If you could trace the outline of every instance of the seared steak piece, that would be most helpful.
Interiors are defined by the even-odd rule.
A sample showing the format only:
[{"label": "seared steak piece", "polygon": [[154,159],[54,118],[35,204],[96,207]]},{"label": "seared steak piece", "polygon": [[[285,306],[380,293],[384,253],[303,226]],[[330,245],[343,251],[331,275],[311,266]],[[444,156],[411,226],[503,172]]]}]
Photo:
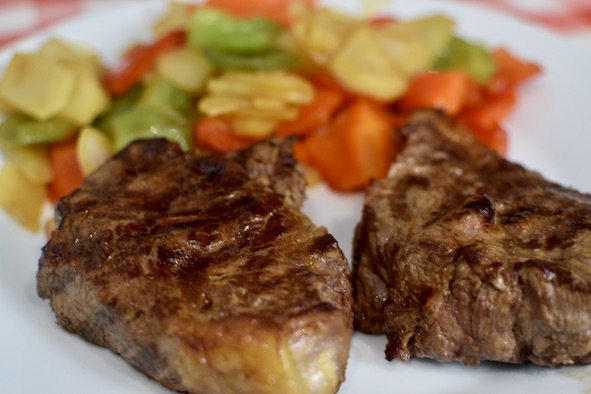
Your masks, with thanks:
[{"label": "seared steak piece", "polygon": [[160,139],[132,143],[84,181],[80,188],[57,204],[57,228],[44,248],[37,276],[39,297],[48,298],[61,326],[93,343],[113,350],[137,369],[171,389],[195,393],[335,393],[343,379],[353,328],[353,307],[348,264],[334,238],[323,228],[315,226],[300,210],[306,184],[292,156],[290,142],[271,140],[229,157],[202,157],[181,151],[177,145]]},{"label": "seared steak piece", "polygon": [[443,361],[456,360],[472,366],[486,360],[514,363],[529,361],[542,366],[591,362],[591,196],[550,182],[538,174],[502,158],[475,140],[470,134],[439,114],[423,111],[415,115],[401,131],[405,146],[385,179],[375,182],[367,189],[362,220],[356,229],[353,258],[356,311],[355,326],[369,333],[387,333],[386,358],[408,360],[413,356],[432,358]]}]

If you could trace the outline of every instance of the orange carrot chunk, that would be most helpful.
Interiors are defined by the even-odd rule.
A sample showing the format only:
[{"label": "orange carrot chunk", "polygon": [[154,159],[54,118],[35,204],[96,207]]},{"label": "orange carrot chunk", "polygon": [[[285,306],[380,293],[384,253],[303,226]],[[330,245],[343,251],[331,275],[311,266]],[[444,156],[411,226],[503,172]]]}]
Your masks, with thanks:
[{"label": "orange carrot chunk", "polygon": [[231,122],[225,116],[213,116],[203,118],[196,123],[193,129],[194,144],[201,149],[214,153],[222,154],[247,148],[255,143],[256,140],[235,135]]},{"label": "orange carrot chunk", "polygon": [[330,187],[337,191],[351,191],[363,189],[371,180],[385,177],[395,152],[392,134],[393,122],[386,108],[368,99],[359,98],[341,111],[333,121],[316,133],[304,140],[302,149],[306,152],[299,152],[298,156],[302,156],[314,166]]},{"label": "orange carrot chunk", "polygon": [[482,125],[475,123],[471,123],[469,119],[459,119],[460,123],[465,127],[481,142],[497,152],[500,156],[505,157],[508,149],[508,137],[506,131],[497,123],[484,128]]},{"label": "orange carrot chunk", "polygon": [[50,164],[54,175],[52,180],[48,185],[48,193],[50,201],[54,204],[61,198],[73,192],[80,184],[84,178],[82,171],[78,162],[76,150],[76,138],[66,140],[54,143],[49,148],[49,154]]},{"label": "orange carrot chunk", "polygon": [[[274,20],[279,23],[285,26],[289,26],[290,22],[290,9],[294,1],[292,0],[251,0],[247,1],[227,0],[206,0],[204,5],[208,7],[214,8],[238,17],[262,17]],[[313,8],[316,2],[315,0],[298,0],[298,2]]]},{"label": "orange carrot chunk", "polygon": [[341,91],[333,89],[321,88],[316,90],[316,93],[312,102],[301,107],[300,108],[298,117],[294,120],[281,123],[276,129],[275,134],[279,136],[299,135],[302,136],[312,132],[328,122],[343,102],[345,97]]},{"label": "orange carrot chunk", "polygon": [[409,83],[408,89],[404,95],[400,100],[400,106],[403,111],[411,111],[416,109],[425,108],[440,109],[450,115],[457,115],[471,95],[471,91],[475,88],[475,84],[466,73],[454,71],[446,71],[442,72],[428,72],[420,73],[413,77]]},{"label": "orange carrot chunk", "polygon": [[493,128],[497,125],[512,112],[516,102],[516,93],[512,90],[508,90],[494,95],[484,95],[478,104],[468,107],[459,115],[460,118],[467,119],[469,123],[476,125],[480,128],[487,129]]},{"label": "orange carrot chunk", "polygon": [[328,72],[324,71],[325,72],[317,72],[309,76],[308,75],[308,80],[318,89],[326,89],[337,92],[344,97],[346,101],[358,97],[358,95],[347,89],[341,84]]},{"label": "orange carrot chunk", "polygon": [[541,72],[541,68],[538,64],[520,59],[504,48],[498,48],[492,52],[496,65],[495,71],[487,83],[485,84],[484,89],[489,92],[496,93],[512,89]]}]

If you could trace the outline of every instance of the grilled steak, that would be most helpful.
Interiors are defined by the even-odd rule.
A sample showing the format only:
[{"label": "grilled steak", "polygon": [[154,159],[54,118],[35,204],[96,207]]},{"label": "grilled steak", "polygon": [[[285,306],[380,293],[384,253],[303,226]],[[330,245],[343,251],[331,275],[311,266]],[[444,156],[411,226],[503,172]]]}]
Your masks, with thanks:
[{"label": "grilled steak", "polygon": [[229,157],[204,157],[182,152],[176,144],[161,140],[149,140],[133,143],[85,180],[79,189],[57,203],[57,227],[44,247],[37,276],[37,287],[40,298],[49,299],[59,325],[93,343],[113,350],[137,369],[171,389],[193,393],[334,393],[343,379],[353,328],[353,311],[349,267],[334,238],[324,228],[315,226],[300,210],[306,184],[291,154],[291,143],[271,140]]},{"label": "grilled steak", "polygon": [[407,360],[413,356],[458,361],[472,366],[486,360],[514,363],[529,361],[542,366],[591,362],[591,196],[550,182],[538,174],[502,158],[478,142],[468,133],[440,114],[421,111],[400,132],[405,145],[385,180],[376,181],[367,189],[362,219],[356,229],[353,258],[356,311],[355,324],[361,330],[372,333],[387,333],[386,358]]}]

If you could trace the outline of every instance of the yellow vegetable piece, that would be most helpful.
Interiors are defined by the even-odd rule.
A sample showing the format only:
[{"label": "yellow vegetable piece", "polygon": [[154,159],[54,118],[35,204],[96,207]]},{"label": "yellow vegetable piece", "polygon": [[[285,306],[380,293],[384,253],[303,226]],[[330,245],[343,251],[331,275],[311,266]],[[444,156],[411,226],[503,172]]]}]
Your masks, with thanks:
[{"label": "yellow vegetable piece", "polygon": [[17,53],[13,57],[7,68],[3,78],[0,82],[0,95],[4,101],[14,108],[39,120],[45,120],[63,111],[70,100],[74,86],[75,78],[68,68],[54,59],[40,53],[27,54]]},{"label": "yellow vegetable piece", "polygon": [[246,72],[228,72],[218,78],[212,79],[208,82],[207,88],[209,93],[213,95],[223,95],[252,98],[259,97],[269,98],[279,100],[287,103],[300,105],[308,103],[313,99],[315,92],[314,87],[305,79],[297,75],[281,71],[275,72],[260,72],[256,73]]},{"label": "yellow vegetable piece", "polygon": [[14,164],[19,168],[20,172],[32,182],[43,185],[49,182],[53,179],[53,175],[47,151],[44,147],[32,145],[27,146],[2,144],[1,149],[6,159]]},{"label": "yellow vegetable piece", "polygon": [[406,33],[415,35],[426,43],[435,56],[439,54],[446,47],[454,32],[455,27],[455,23],[452,19],[440,14],[434,14],[423,17],[414,19],[401,23],[388,25],[385,29],[390,31],[390,33],[405,29]]},{"label": "yellow vegetable piece", "polygon": [[286,110],[290,108],[288,103],[278,100],[274,100],[270,98],[264,97],[256,97],[251,101],[253,108],[263,110],[277,111]]},{"label": "yellow vegetable piece", "polygon": [[378,33],[377,39],[387,55],[398,69],[406,76],[411,76],[418,72],[427,70],[431,65],[436,57],[443,51],[453,34],[455,25],[451,19],[436,14],[403,22],[389,24],[377,29]]},{"label": "yellow vegetable piece", "polygon": [[152,30],[154,36],[161,36],[170,31],[178,29],[186,29],[191,15],[187,8],[188,8],[186,3],[170,1],[166,13],[153,25]]},{"label": "yellow vegetable piece", "polygon": [[[4,100],[2,96],[0,94],[0,113],[2,113],[6,114],[12,112],[13,110],[12,106]],[[1,84],[1,79],[0,81],[0,86]]]},{"label": "yellow vegetable piece", "polygon": [[203,90],[205,83],[214,73],[214,66],[201,54],[199,50],[191,48],[181,48],[165,52],[158,57],[156,65],[156,69],[159,74],[169,80],[179,88],[189,93],[194,94],[199,93]]},{"label": "yellow vegetable piece", "polygon": [[427,70],[446,46],[453,34],[455,26],[452,20],[439,14],[431,15],[403,22],[391,23],[375,26],[364,20],[354,18],[348,15],[324,8],[311,9],[302,6],[293,8],[292,17],[293,22],[292,34],[301,51],[321,67],[326,67],[343,85],[356,92],[381,100],[389,101],[398,98],[405,90],[410,77],[418,72]]},{"label": "yellow vegetable piece", "polygon": [[232,113],[238,117],[259,118],[267,120],[282,121],[293,120],[298,116],[299,112],[299,108],[295,107],[291,107],[283,109],[268,109],[254,108],[246,110],[239,110]]},{"label": "yellow vegetable piece", "polygon": [[[365,18],[370,18],[381,13],[383,9],[387,7],[391,0],[363,0],[360,2],[361,10],[361,15]],[[396,21],[392,23],[397,23]]]},{"label": "yellow vegetable piece", "polygon": [[249,99],[237,97],[218,95],[220,96],[209,96],[202,99],[199,103],[199,110],[210,116],[214,116],[226,114],[234,114],[238,116],[258,117],[279,120],[291,120],[296,118],[299,112],[298,107],[292,106],[280,101],[272,101],[261,99]]},{"label": "yellow vegetable piece", "polygon": [[35,232],[39,232],[41,225],[40,221],[43,208],[47,198],[45,186],[37,183],[32,182],[20,171],[18,166],[14,163],[9,161],[5,163],[0,172],[0,202],[0,206],[5,212],[26,229]]},{"label": "yellow vegetable piece", "polygon": [[80,46],[66,42],[57,38],[53,38],[45,42],[37,51],[37,53],[47,56],[58,61],[67,66],[82,66],[87,67],[99,74],[102,68],[102,64],[98,56],[91,49],[84,46]]},{"label": "yellow vegetable piece", "polygon": [[368,26],[363,26],[356,29],[340,49],[329,65],[329,69],[342,84],[354,91],[384,101],[392,101],[404,93],[407,85],[407,79],[392,63],[379,44],[378,32]]},{"label": "yellow vegetable piece", "polygon": [[385,31],[381,34],[376,34],[377,44],[382,48],[384,53],[398,71],[405,76],[409,77],[416,73],[427,69],[432,62],[435,56],[426,43],[415,35],[411,35],[404,31],[393,33]]},{"label": "yellow vegetable piece", "polygon": [[326,8],[319,8],[312,10],[302,7],[294,9],[293,16],[293,29],[294,37],[312,60],[321,65],[327,64],[341,45],[351,32],[362,24],[360,20],[339,12]]},{"label": "yellow vegetable piece", "polygon": [[321,67],[314,61],[310,57],[295,37],[293,29],[286,29],[279,34],[275,42],[277,48],[287,53],[294,55],[294,57],[298,59],[297,63],[290,69],[304,75],[310,75],[321,70]]},{"label": "yellow vegetable piece", "polygon": [[58,39],[51,39],[43,44],[36,52],[28,54],[18,54],[14,55],[0,83],[0,100],[7,111],[19,111],[38,120],[45,120],[54,116],[58,116],[78,126],[89,124],[98,115],[110,105],[110,99],[100,83],[99,76],[102,66],[98,57],[89,49],[64,42]]},{"label": "yellow vegetable piece", "polygon": [[114,150],[111,142],[104,133],[97,129],[89,126],[82,129],[77,137],[76,146],[76,150],[77,156],[83,175],[86,176],[93,172],[111,157]]},{"label": "yellow vegetable piece", "polygon": [[278,125],[279,121],[271,119],[261,118],[246,116],[236,116],[231,119],[234,131],[239,136],[261,139],[270,136],[276,126]]},{"label": "yellow vegetable piece", "polygon": [[69,121],[78,126],[82,126],[90,124],[97,116],[109,108],[111,101],[110,97],[101,84],[98,73],[85,65],[79,65],[72,64],[68,68],[75,77],[75,81],[72,93],[70,99],[65,107],[59,114],[60,117]]},{"label": "yellow vegetable piece", "polygon": [[229,116],[237,135],[255,138],[263,138],[269,136],[273,130],[281,121],[292,120],[298,116],[300,106],[310,102],[314,97],[315,89],[308,81],[297,75],[285,72],[227,72],[219,77],[210,80],[207,85],[208,94],[199,101],[198,106],[199,110],[208,116],[225,115]]},{"label": "yellow vegetable piece", "polygon": [[207,96],[200,100],[198,106],[199,110],[209,116],[214,116],[231,113],[235,112],[242,109],[246,109],[250,107],[250,103],[249,99],[242,97],[237,97],[229,95],[210,95],[212,96]]}]

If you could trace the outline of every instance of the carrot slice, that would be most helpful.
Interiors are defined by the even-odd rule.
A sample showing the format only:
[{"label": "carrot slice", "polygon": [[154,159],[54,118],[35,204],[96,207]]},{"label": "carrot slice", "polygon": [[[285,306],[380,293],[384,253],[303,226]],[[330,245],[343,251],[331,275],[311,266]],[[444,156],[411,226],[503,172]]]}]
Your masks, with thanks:
[{"label": "carrot slice", "polygon": [[214,153],[222,154],[238,150],[244,149],[254,144],[258,140],[237,136],[234,132],[231,122],[225,116],[214,116],[203,118],[196,123],[193,130],[194,141],[196,146],[204,150]]},{"label": "carrot slice", "polygon": [[358,97],[358,95],[352,92],[347,89],[336,80],[334,76],[327,72],[318,72],[309,76],[308,79],[317,89],[325,89],[337,92],[344,97],[346,101],[350,101]]},{"label": "carrot slice", "polygon": [[409,83],[408,89],[400,100],[400,106],[403,111],[410,111],[421,108],[427,108],[440,109],[450,115],[454,115],[458,114],[471,95],[471,93],[475,88],[475,84],[466,73],[454,71],[446,71],[442,72],[428,72],[420,73],[413,77]]},{"label": "carrot slice", "polygon": [[309,134],[328,122],[343,102],[345,98],[343,92],[338,90],[323,88],[316,89],[316,92],[313,101],[306,105],[300,107],[299,114],[297,118],[291,121],[284,122],[277,126],[275,134],[279,136],[299,135],[301,136]]},{"label": "carrot slice", "polygon": [[76,138],[66,140],[54,143],[49,148],[49,157],[50,163],[54,176],[51,182],[47,184],[48,190],[49,200],[54,204],[61,198],[73,192],[80,184],[84,178],[82,171],[78,162],[76,150]]},{"label": "carrot slice", "polygon": [[309,150],[307,146],[306,140],[298,140],[293,144],[293,148],[294,156],[296,160],[303,164],[307,165],[312,166],[311,160],[309,155],[308,152]]},{"label": "carrot slice", "polygon": [[458,117],[468,120],[468,123],[475,125],[480,128],[485,129],[490,129],[496,127],[505,118],[510,114],[515,105],[517,99],[514,90],[507,90],[495,95],[484,95],[478,104],[466,108]]},{"label": "carrot slice", "polygon": [[[206,0],[203,5],[217,9],[239,17],[262,17],[274,20],[285,26],[289,26],[290,22],[290,9],[294,1],[292,0],[251,0],[247,1],[227,0]],[[298,0],[298,2],[310,7],[315,7],[316,0]]]},{"label": "carrot slice", "polygon": [[502,157],[506,156],[508,148],[508,137],[506,131],[498,124],[491,128],[485,129],[472,128],[472,134],[480,141],[489,147],[497,152]]},{"label": "carrot slice", "polygon": [[468,101],[465,107],[458,116],[459,122],[466,127],[482,142],[498,152],[502,156],[506,155],[508,147],[508,140],[506,131],[501,127],[501,123],[512,111],[516,102],[517,89],[519,85],[541,72],[541,67],[535,63],[520,59],[504,48],[498,48],[493,51],[496,67],[495,71],[487,83],[479,88],[479,94],[471,96],[477,98]]},{"label": "carrot slice", "polygon": [[157,58],[162,52],[182,46],[186,40],[186,33],[181,30],[174,30],[165,34],[150,44],[142,45],[138,45],[131,49],[124,57],[121,64],[117,67],[109,71],[103,76],[102,81],[104,87],[112,96],[118,96],[124,93],[133,86],[138,83],[148,70],[154,66]]},{"label": "carrot slice", "polygon": [[390,15],[378,15],[370,18],[368,21],[369,24],[374,27],[381,27],[390,25],[396,23],[398,23],[398,19]]},{"label": "carrot slice", "polygon": [[479,121],[469,117],[459,117],[458,121],[472,134],[481,142],[497,152],[500,156],[505,157],[508,150],[508,137],[507,133],[498,122],[487,124],[479,123]]},{"label": "carrot slice", "polygon": [[502,92],[513,88],[541,72],[541,68],[538,64],[520,59],[504,48],[497,48],[492,52],[496,65],[495,71],[484,87],[486,91],[494,93]]},{"label": "carrot slice", "polygon": [[359,98],[341,111],[333,121],[316,133],[304,140],[302,144],[296,151],[314,166],[332,189],[339,191],[352,191],[362,189],[373,179],[385,177],[395,152],[392,133],[393,122],[386,108],[369,99]]}]

